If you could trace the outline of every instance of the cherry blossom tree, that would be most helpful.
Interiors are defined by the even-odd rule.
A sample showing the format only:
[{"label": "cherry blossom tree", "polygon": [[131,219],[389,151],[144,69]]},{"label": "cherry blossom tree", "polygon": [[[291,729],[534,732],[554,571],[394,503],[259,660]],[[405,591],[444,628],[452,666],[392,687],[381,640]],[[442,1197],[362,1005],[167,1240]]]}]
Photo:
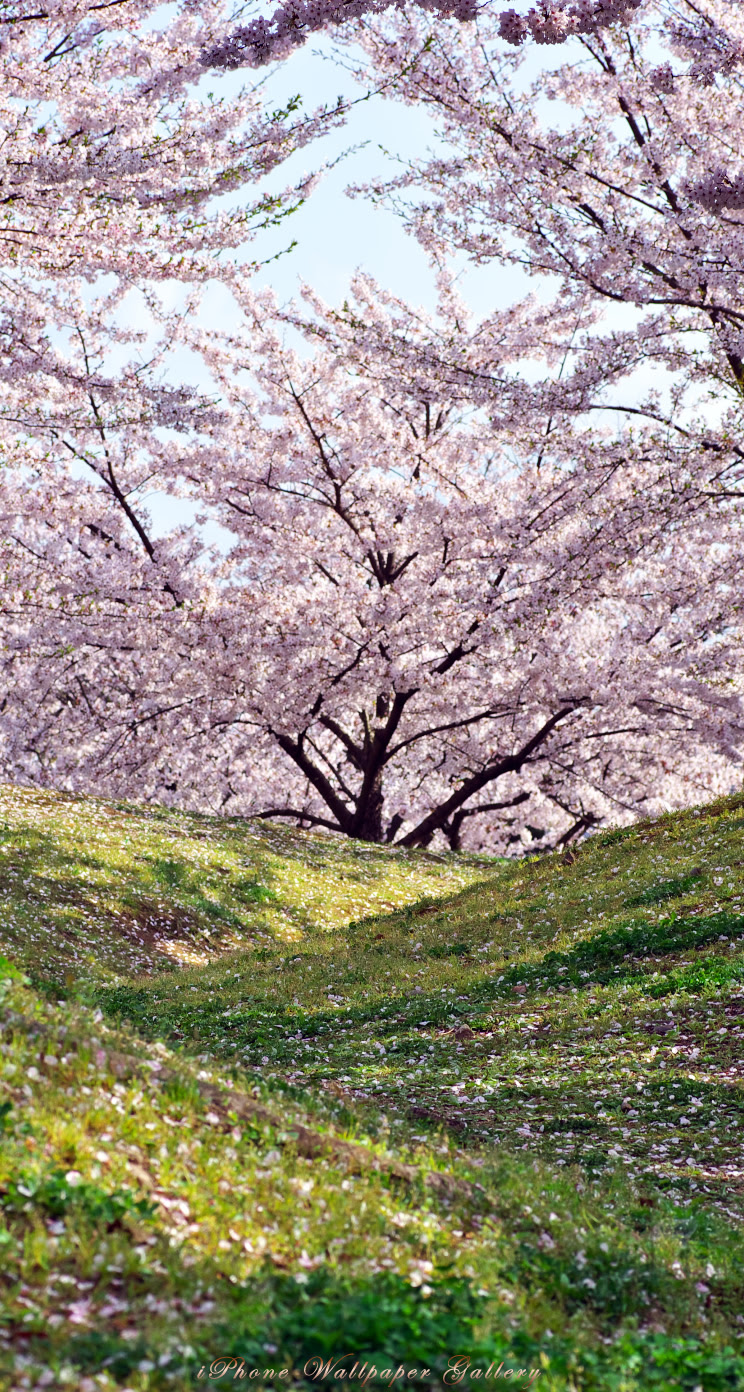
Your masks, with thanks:
[{"label": "cherry blossom tree", "polygon": [[[0,418],[11,432],[68,390],[71,374],[70,338],[83,347],[81,381],[91,373],[85,365],[85,343],[133,343],[132,327],[174,332],[163,308],[179,300],[185,314],[196,292],[218,276],[224,261],[248,261],[254,233],[279,222],[306,195],[306,182],[269,197],[260,188],[264,177],[336,119],[334,112],[303,113],[294,100],[284,110],[269,109],[256,83],[208,92],[201,52],[225,33],[232,15],[220,1],[162,7],[154,0],[128,0],[112,5],[80,0],[20,1],[0,7],[0,277],[0,379],[8,391],[0,402]],[[169,389],[163,395],[164,420],[171,418],[179,396]],[[153,413],[159,391],[151,372],[148,411]],[[110,382],[97,381],[99,391],[116,391],[116,367]],[[286,237],[277,233],[277,252]]]},{"label": "cherry blossom tree", "polygon": [[[202,50],[204,66],[225,69],[260,66],[286,57],[321,29],[355,34],[355,21],[410,9],[467,25],[480,18],[497,25],[499,38],[512,47],[565,45],[578,35],[600,41],[607,31],[634,19],[644,10],[660,11],[659,0],[538,0],[537,4],[503,9],[477,0],[412,0],[408,7],[405,0],[285,0],[269,15],[260,15],[229,30],[219,42]],[[707,86],[718,72],[728,73],[741,64],[741,45],[737,34],[730,31],[725,14],[722,24],[689,0],[681,8],[671,0],[664,0],[663,11],[667,32],[678,41],[681,35],[689,62],[686,73],[693,80]]]},{"label": "cherry blossom tree", "polygon": [[[213,102],[199,84],[206,69],[233,64],[234,18],[201,3],[160,19],[154,5],[121,5],[105,30],[94,6],[59,4],[46,13],[20,8],[3,59],[6,176],[0,499],[3,528],[1,749],[8,777],[284,819],[406,846],[560,844],[597,823],[728,789],[741,760],[740,519],[741,515],[738,167],[721,134],[727,93],[736,92],[736,22],[719,0],[714,41],[693,18],[675,32],[669,65],[658,61],[668,15],[644,3],[626,31],[619,8],[574,23],[580,55],[524,93],[501,17],[466,25],[410,17],[358,28],[381,81],[404,100],[429,103],[455,148],[398,180],[395,194],[441,272],[439,313],[431,321],[359,278],[349,304],[333,312],[308,291],[305,306],[283,311],[251,290],[245,247],[255,226],[279,218],[304,187],[279,200],[245,199],[250,184],[342,113],[265,113],[255,91]],[[471,325],[444,269],[452,250],[536,275],[540,294]],[[235,321],[219,334],[199,325],[198,294],[216,279],[232,297]],[[153,491],[189,505],[197,518],[161,536],[147,503]],[[171,367],[178,351],[200,364],[196,385],[180,385]],[[552,91],[561,100],[562,125],[545,129],[544,98]],[[630,306],[632,325],[606,324],[606,305]],[[637,371],[663,373],[653,391],[632,384]],[[132,295],[148,315],[145,328],[132,323]],[[241,194],[232,212],[213,193]]]},{"label": "cherry blossom tree", "polygon": [[[221,40],[234,22],[231,10],[218,1],[162,7],[154,0],[127,0],[114,6],[82,0],[20,1],[0,7],[0,435],[4,529],[1,555],[7,582],[2,648],[10,687],[0,695],[4,719],[11,723],[12,694],[22,642],[34,650],[43,629],[49,635],[59,594],[47,595],[37,561],[25,537],[14,535],[12,518],[23,514],[27,498],[46,511],[41,546],[62,551],[68,525],[81,526],[81,546],[116,547],[115,535],[85,524],[85,478],[112,501],[114,524],[136,538],[147,566],[164,570],[153,591],[171,593],[167,561],[138,510],[145,472],[132,476],[113,447],[117,430],[128,430],[128,449],[154,464],[148,487],[157,488],[157,431],[197,431],[205,409],[199,390],[179,380],[173,353],[181,347],[180,328],[221,275],[224,264],[250,266],[251,241],[258,231],[277,225],[307,194],[308,180],[269,197],[261,188],[264,177],[338,118],[336,111],[305,114],[296,101],[273,111],[255,83],[207,86],[202,51]],[[40,622],[32,634],[17,630],[14,594]],[[282,227],[277,233],[277,252],[286,240]]]},{"label": "cherry blossom tree", "polygon": [[391,198],[437,264],[451,254],[465,255],[478,266],[514,267],[537,281],[542,302],[555,304],[560,325],[573,319],[570,350],[552,394],[554,408],[591,420],[598,411],[616,412],[639,427],[662,424],[681,439],[695,439],[710,459],[710,488],[727,494],[729,472],[739,469],[744,355],[742,280],[744,272],[744,152],[741,139],[741,61],[744,54],[744,10],[723,0],[670,8],[662,1],[635,10],[632,25],[575,37],[560,66],[543,69],[533,81],[522,80],[522,53],[505,53],[498,19],[485,15],[470,30],[441,26],[434,32],[420,19],[366,29],[365,56],[396,99],[425,105],[437,119],[442,143],[435,155],[369,196]]},{"label": "cherry blossom tree", "polygon": [[[55,612],[65,588],[47,589],[41,556],[63,553],[70,526],[78,528],[82,551],[124,553],[117,531],[136,540],[147,577],[138,591],[173,596],[167,548],[160,547],[138,509],[147,467],[152,466],[147,487],[158,487],[157,451],[165,448],[161,432],[197,432],[206,407],[198,389],[179,381],[173,355],[181,346],[180,329],[229,263],[250,267],[251,241],[258,230],[279,224],[307,193],[307,179],[271,197],[261,190],[264,177],[338,118],[336,111],[306,114],[294,100],[282,110],[272,110],[255,83],[207,86],[202,51],[222,38],[234,22],[231,9],[217,2],[161,7],[155,0],[130,0],[112,6],[83,0],[20,1],[0,7],[0,473],[4,527],[0,553],[6,583],[1,641],[7,685],[0,693],[5,729],[14,735],[20,657],[55,648]],[[86,491],[103,492],[113,510],[113,532],[87,523]],[[13,528],[28,506],[42,508],[38,539]],[[114,446],[126,429],[127,459]],[[11,777],[23,770],[11,759],[6,768]],[[285,240],[283,228],[277,234],[277,252]]]},{"label": "cherry blossom tree", "polygon": [[[236,277],[244,327],[230,335],[189,331],[189,346],[202,354],[217,389],[188,433],[158,432],[141,419],[142,385],[133,381],[129,406],[89,392],[87,426],[83,388],[67,407],[94,466],[83,479],[69,465],[57,418],[24,503],[16,489],[4,514],[14,540],[4,608],[12,629],[3,730],[7,765],[31,780],[293,820],[377,842],[503,847],[564,842],[610,815],[615,819],[727,788],[739,758],[742,735],[737,637],[727,614],[737,567],[738,514],[712,506],[697,452],[678,448],[673,482],[657,440],[587,436],[530,408],[514,425],[524,357],[537,352],[548,320],[534,303],[473,326],[445,281],[438,318],[431,322],[361,278],[345,310],[334,313],[310,294],[305,309],[282,312]],[[226,547],[209,552],[191,527],[152,544],[141,489],[156,476],[162,489],[190,497],[225,528]],[[489,377],[504,417],[471,405],[471,382]],[[109,463],[118,481],[118,495],[105,481]]]}]

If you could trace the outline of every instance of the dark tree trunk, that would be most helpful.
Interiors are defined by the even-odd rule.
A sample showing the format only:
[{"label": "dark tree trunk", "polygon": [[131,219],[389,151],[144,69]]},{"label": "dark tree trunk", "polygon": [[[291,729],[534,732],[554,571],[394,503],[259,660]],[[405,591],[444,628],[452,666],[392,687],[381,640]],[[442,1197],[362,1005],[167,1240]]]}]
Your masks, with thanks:
[{"label": "dark tree trunk", "polygon": [[450,847],[453,852],[459,852],[462,848],[462,842],[461,840],[463,823],[466,815],[464,811],[460,811],[452,816],[449,822],[445,823],[442,829],[447,837]]},{"label": "dark tree trunk", "polygon": [[382,773],[381,769],[376,775],[371,783],[365,790],[365,795],[360,802],[354,822],[354,828],[351,834],[359,839],[376,843],[382,843],[385,839],[383,820],[383,804]]}]

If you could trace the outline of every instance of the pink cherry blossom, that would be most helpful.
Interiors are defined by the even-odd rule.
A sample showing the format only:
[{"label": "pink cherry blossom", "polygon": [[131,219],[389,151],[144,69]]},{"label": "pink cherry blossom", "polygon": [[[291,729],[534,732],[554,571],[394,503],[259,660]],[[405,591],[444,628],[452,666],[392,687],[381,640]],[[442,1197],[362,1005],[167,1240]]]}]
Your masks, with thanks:
[{"label": "pink cherry blossom", "polygon": [[[256,182],[344,113],[265,112],[259,88],[224,101],[204,94],[204,64],[249,66],[291,48],[325,13],[289,7],[237,40],[230,13],[200,0],[163,12],[149,0],[99,10],[60,0],[41,15],[28,2],[16,10],[0,60],[3,302],[0,320],[2,558],[0,739],[6,776],[24,782],[274,818],[398,846],[558,846],[598,825],[727,791],[740,779],[742,744],[741,521],[744,360],[739,65],[744,26],[739,10],[712,0],[683,20],[660,4],[538,7],[526,15],[524,37],[567,42],[564,59],[526,87],[515,19],[507,37],[499,11],[454,14],[344,12],[367,69],[395,100],[426,105],[441,125],[437,152],[395,178],[386,192],[439,271],[438,311],[428,316],[359,275],[345,305],[326,306],[311,289],[291,307],[255,291],[247,249],[255,227],[275,223],[312,185],[306,175],[275,201],[261,196]],[[483,268],[526,271],[536,290],[494,314],[469,315],[449,268],[463,256]],[[155,528],[149,497],[175,500],[196,520]],[[218,329],[200,315],[200,302],[215,286],[234,306]],[[198,366],[189,384],[178,378],[179,354]]]},{"label": "pink cherry blossom", "polygon": [[[708,461],[697,452],[677,448],[672,479],[663,431],[634,438],[579,431],[554,397],[527,392],[519,368],[525,356],[538,354],[547,319],[533,305],[474,324],[444,281],[439,314],[430,320],[361,277],[346,308],[334,311],[309,292],[305,304],[282,311],[236,270],[232,289],[245,321],[231,333],[183,330],[210,370],[217,402],[158,442],[148,418],[143,381],[104,395],[79,370],[48,420],[46,446],[18,489],[6,475],[3,511],[9,558],[4,606],[6,695],[3,734],[6,768],[31,781],[255,815],[281,817],[374,841],[509,847],[563,841],[599,823],[722,790],[738,764],[742,733],[737,631],[729,610],[737,573],[738,513],[710,498]],[[233,539],[225,552],[209,551],[190,527],[153,542],[141,490],[153,477],[221,522]],[[70,470],[70,437],[62,435],[62,409],[73,423],[84,469]]]}]

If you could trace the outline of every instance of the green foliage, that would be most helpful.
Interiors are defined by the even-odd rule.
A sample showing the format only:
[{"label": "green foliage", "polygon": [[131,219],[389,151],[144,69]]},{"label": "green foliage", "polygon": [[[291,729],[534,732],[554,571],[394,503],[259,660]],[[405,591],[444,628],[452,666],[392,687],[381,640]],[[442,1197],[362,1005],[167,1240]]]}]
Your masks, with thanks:
[{"label": "green foliage", "polygon": [[438,944],[428,949],[428,955],[435,958],[456,957],[463,957],[469,955],[472,950],[471,944],[464,942],[455,942],[451,943]]},{"label": "green foliage", "polygon": [[112,1332],[94,1330],[71,1337],[65,1349],[66,1360],[83,1374],[109,1373],[123,1383],[148,1360],[149,1349],[144,1339],[124,1340]]},{"label": "green foliage", "polygon": [[4,956],[0,955],[0,989],[4,981],[19,981],[25,979],[18,968]]},{"label": "green foliage", "polygon": [[530,1288],[538,1288],[545,1296],[560,1301],[571,1314],[582,1307],[588,1307],[601,1316],[601,1327],[613,1328],[621,1319],[637,1314],[653,1300],[670,1293],[673,1279],[661,1268],[644,1260],[639,1263],[640,1251],[624,1245],[614,1245],[611,1251],[607,1243],[587,1242],[584,1250],[557,1253],[542,1250],[533,1243],[523,1240],[518,1244],[509,1273],[511,1279]]},{"label": "green foliage", "polygon": [[63,1217],[71,1209],[92,1222],[110,1228],[121,1223],[126,1216],[140,1221],[152,1218],[156,1207],[146,1199],[137,1199],[133,1193],[125,1191],[107,1192],[95,1184],[73,1180],[59,1169],[46,1174],[24,1173],[11,1180],[0,1194],[0,1207],[10,1214],[28,1212],[35,1207],[55,1218]]},{"label": "green foliage", "polygon": [[[744,1359],[729,1346],[719,1349],[712,1348],[697,1339],[669,1337],[665,1334],[655,1334],[642,1339],[629,1335],[620,1337],[613,1361],[616,1366],[607,1373],[619,1373],[621,1377],[636,1377],[631,1387],[650,1388],[657,1392],[721,1392],[739,1392],[744,1386]],[[609,1388],[621,1389],[622,1383],[614,1379],[603,1384]]]},{"label": "green foliage", "polygon": [[227,1356],[260,1362],[267,1343],[276,1347],[272,1361],[301,1367],[315,1356],[342,1358],[352,1349],[356,1360],[384,1365],[392,1360],[442,1369],[453,1349],[473,1346],[475,1325],[484,1308],[484,1300],[475,1295],[467,1279],[441,1279],[422,1293],[395,1273],[383,1273],[361,1280],[321,1270],[311,1273],[302,1285],[292,1277],[269,1277],[261,1292],[266,1310],[258,1325],[254,1289],[238,1293],[227,1324],[219,1331],[218,1343]]},{"label": "green foliage", "polygon": [[[655,926],[645,923],[598,932],[566,952],[551,951],[533,962],[508,968],[499,982],[489,989],[492,995],[507,995],[516,984],[524,984],[534,989],[573,983],[581,987],[616,980],[619,970],[624,979],[645,973],[642,964],[645,959],[655,959],[681,950],[700,949],[724,937],[744,939],[744,915],[723,913],[692,919],[669,918]],[[691,989],[702,986],[707,979],[718,981],[739,978],[742,964],[724,962],[697,968],[686,974],[672,974],[664,982],[648,986],[653,997],[668,993],[670,981],[673,989],[681,989],[676,983],[689,980]]]},{"label": "green foliage", "polygon": [[276,902],[278,896],[271,889],[255,880],[235,880],[233,890],[243,904],[258,904]]},{"label": "green foliage", "polygon": [[661,882],[656,885],[651,885],[629,901],[629,906],[642,905],[651,905],[668,901],[686,894],[695,887],[701,876],[702,872],[698,870],[687,875]]}]

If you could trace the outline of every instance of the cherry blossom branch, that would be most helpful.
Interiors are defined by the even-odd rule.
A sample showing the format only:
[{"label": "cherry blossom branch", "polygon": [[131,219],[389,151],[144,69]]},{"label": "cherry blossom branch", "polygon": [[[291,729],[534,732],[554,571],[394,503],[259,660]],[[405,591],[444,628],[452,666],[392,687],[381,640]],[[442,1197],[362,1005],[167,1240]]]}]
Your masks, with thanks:
[{"label": "cherry blossom branch", "polygon": [[468,799],[490,783],[510,772],[518,772],[537,750],[542,746],[559,723],[577,708],[568,704],[550,717],[543,725],[522,747],[517,754],[509,756],[488,765],[478,773],[463,781],[462,786],[442,804],[427,815],[401,840],[401,844],[410,847],[425,846],[453,813],[457,811]]}]

